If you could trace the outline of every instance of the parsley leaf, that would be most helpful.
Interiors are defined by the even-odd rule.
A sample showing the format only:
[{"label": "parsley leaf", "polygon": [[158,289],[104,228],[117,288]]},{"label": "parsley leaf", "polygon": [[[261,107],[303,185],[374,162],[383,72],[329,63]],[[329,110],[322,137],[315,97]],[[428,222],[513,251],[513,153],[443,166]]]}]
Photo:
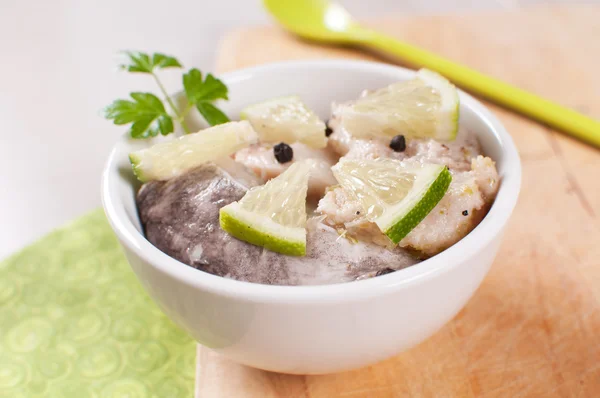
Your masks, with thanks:
[{"label": "parsley leaf", "polygon": [[123,52],[128,58],[128,62],[120,65],[121,69],[131,72],[151,74],[156,82],[170,109],[171,116],[167,111],[161,99],[150,93],[135,92],[130,94],[132,100],[120,98],[104,109],[105,118],[111,119],[115,125],[131,124],[129,134],[134,138],[145,138],[157,136],[158,134],[167,135],[173,132],[175,123],[179,123],[186,134],[190,133],[189,128],[184,121],[187,113],[195,106],[207,122],[211,125],[223,124],[229,121],[228,117],[211,103],[220,99],[228,100],[228,88],[223,82],[209,73],[205,76],[197,69],[192,69],[183,75],[184,90],[188,101],[188,106],[184,109],[179,109],[168,94],[155,70],[174,67],[182,68],[181,63],[174,57],[159,53],[147,53],[132,51]]},{"label": "parsley leaf", "polygon": [[202,102],[195,105],[200,113],[211,126],[214,126],[220,124],[226,123],[230,121],[228,117],[220,110],[212,104],[208,102]]},{"label": "parsley leaf", "polygon": [[187,73],[183,75],[183,83],[187,98],[190,102],[195,103],[203,101],[214,101],[218,99],[228,99],[228,89],[222,81],[216,78],[211,73],[207,74],[205,79],[203,80],[201,72],[198,69],[194,68]]},{"label": "parsley leaf", "polygon": [[181,68],[182,66],[176,58],[159,53],[154,53],[152,57],[152,62],[155,67],[162,69],[166,68],[173,67]]},{"label": "parsley leaf", "polygon": [[210,102],[220,99],[228,100],[228,90],[225,84],[220,80],[216,78],[210,73],[203,79],[202,73],[198,69],[194,68],[187,73],[183,75],[183,85],[188,101],[196,106],[198,110],[210,125],[222,124],[229,121],[228,117]]},{"label": "parsley leaf", "polygon": [[129,94],[134,101],[121,99],[115,101],[104,110],[106,119],[112,119],[115,125],[120,125],[132,123],[129,132],[132,138],[144,138],[153,137],[159,134],[166,135],[174,131],[173,120],[167,113],[161,100],[153,94],[149,93],[135,92]]},{"label": "parsley leaf", "polygon": [[160,53],[155,53],[151,55],[140,52],[125,52],[129,59],[129,63],[120,65],[120,68],[130,72],[151,73],[157,68],[162,69],[172,67],[176,67],[181,68],[182,66],[176,58]]}]

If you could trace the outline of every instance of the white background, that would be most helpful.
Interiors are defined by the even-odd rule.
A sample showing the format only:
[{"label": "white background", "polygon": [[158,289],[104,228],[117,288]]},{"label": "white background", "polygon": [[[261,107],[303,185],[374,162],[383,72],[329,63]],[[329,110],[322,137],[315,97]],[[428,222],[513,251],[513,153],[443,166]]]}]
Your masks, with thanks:
[{"label": "white background", "polygon": [[[123,49],[158,51],[177,56],[187,67],[196,66],[203,70],[211,71],[219,39],[229,30],[243,26],[271,23],[269,17],[262,9],[259,0],[172,0],[168,1],[146,0],[42,0],[38,1],[0,0],[0,258],[69,220],[100,205],[99,190],[101,169],[113,142],[125,130],[114,126],[100,117],[100,110],[114,99],[125,96],[132,90],[154,90],[153,82],[140,75],[128,75],[116,71],[116,52]],[[460,12],[484,9],[511,8],[544,1],[528,0],[403,0],[341,0],[343,4],[358,18],[393,13],[427,13]],[[165,79],[169,90],[178,90],[179,78],[178,72],[167,72]]]}]

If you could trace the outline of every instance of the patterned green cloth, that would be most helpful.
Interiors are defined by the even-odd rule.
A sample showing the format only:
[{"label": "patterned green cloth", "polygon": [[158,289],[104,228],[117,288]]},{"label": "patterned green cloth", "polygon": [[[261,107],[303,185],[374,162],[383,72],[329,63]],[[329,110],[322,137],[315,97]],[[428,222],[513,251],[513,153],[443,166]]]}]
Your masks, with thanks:
[{"label": "patterned green cloth", "polygon": [[160,398],[193,397],[195,358],[195,342],[165,317],[142,289],[128,265],[102,211],[97,210],[52,233],[8,259],[0,263],[0,397],[131,398],[153,397]]}]

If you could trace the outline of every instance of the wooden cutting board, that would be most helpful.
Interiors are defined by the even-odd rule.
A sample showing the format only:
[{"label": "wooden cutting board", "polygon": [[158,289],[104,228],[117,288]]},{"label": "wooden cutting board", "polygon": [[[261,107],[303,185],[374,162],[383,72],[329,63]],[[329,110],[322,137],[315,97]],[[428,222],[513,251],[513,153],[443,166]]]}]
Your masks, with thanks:
[{"label": "wooden cutting board", "polygon": [[[600,151],[557,133],[546,127],[491,105],[515,140],[523,163],[523,189],[499,254],[482,286],[456,318],[431,338],[415,348],[376,365],[350,372],[323,376],[295,376],[270,373],[234,364],[204,348],[198,349],[197,397],[501,397],[600,397]],[[482,14],[413,17],[396,16],[370,23],[379,29],[600,119],[600,7],[540,8]],[[216,70],[221,72],[278,60],[316,58],[345,58],[378,59],[355,50],[323,47],[299,41],[274,27],[239,30],[230,34],[222,42]]]}]

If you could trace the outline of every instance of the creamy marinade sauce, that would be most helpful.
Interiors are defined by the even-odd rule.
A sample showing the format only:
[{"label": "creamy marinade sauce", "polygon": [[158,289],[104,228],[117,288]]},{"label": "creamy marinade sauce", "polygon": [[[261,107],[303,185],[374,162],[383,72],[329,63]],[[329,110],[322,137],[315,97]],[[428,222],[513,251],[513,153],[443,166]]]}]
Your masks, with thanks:
[{"label": "creamy marinade sauce", "polygon": [[[483,155],[478,140],[473,133],[460,127],[456,140],[445,142],[428,139],[407,139],[402,152],[391,149],[389,139],[355,139],[339,126],[334,109],[329,125],[331,129],[327,148],[314,150],[302,144],[292,144],[294,159],[281,165],[275,158],[271,144],[258,144],[242,149],[230,158],[202,165],[168,181],[154,181],[144,184],[137,194],[138,211],[148,240],[168,255],[195,268],[220,276],[257,283],[281,285],[314,285],[347,282],[381,275],[413,265],[446,249],[470,232],[486,214],[497,192],[499,180],[494,162]],[[391,158],[406,161],[444,164],[450,169],[453,179],[444,197],[419,225],[395,246],[361,212],[361,206],[341,188],[337,186],[330,169],[342,156],[359,159]],[[316,159],[317,166],[309,181],[309,200],[315,208],[307,223],[307,253],[305,257],[286,256],[236,239],[222,230],[219,224],[219,208],[242,198],[248,189],[280,174],[294,162],[308,158]]]}]

